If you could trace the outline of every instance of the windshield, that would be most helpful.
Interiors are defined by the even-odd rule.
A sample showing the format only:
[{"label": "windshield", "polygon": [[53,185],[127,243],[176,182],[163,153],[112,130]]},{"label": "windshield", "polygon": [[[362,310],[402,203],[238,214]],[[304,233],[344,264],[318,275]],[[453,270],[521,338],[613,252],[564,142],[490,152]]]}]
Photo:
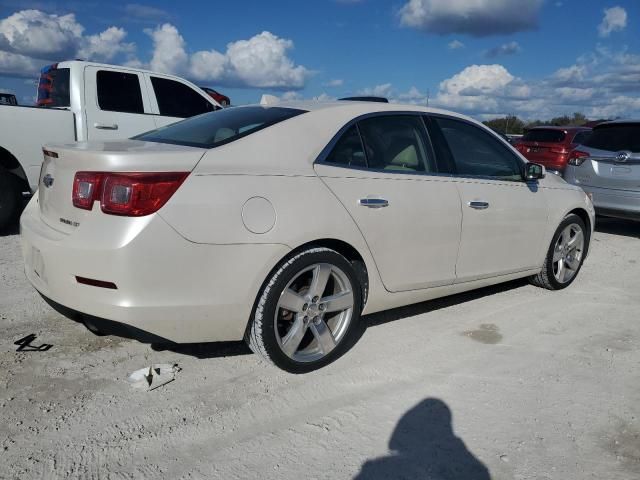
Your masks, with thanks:
[{"label": "windshield", "polygon": [[596,149],[612,151],[616,152],[626,150],[633,152],[640,152],[640,123],[629,123],[625,124],[616,124],[602,125],[595,128],[590,138],[583,145]]},{"label": "windshield", "polygon": [[133,139],[155,142],[209,148],[228,143],[280,122],[301,114],[306,111],[291,108],[250,106],[252,107],[236,107],[196,116],[174,124],[133,137]]},{"label": "windshield", "polygon": [[37,97],[37,105],[47,107],[70,107],[70,68],[57,68],[57,64],[53,64],[42,69],[38,86]]},{"label": "windshield", "polygon": [[527,132],[522,139],[523,141],[540,142],[558,143],[564,140],[566,135],[564,131],[560,130],[550,129],[532,129]]}]

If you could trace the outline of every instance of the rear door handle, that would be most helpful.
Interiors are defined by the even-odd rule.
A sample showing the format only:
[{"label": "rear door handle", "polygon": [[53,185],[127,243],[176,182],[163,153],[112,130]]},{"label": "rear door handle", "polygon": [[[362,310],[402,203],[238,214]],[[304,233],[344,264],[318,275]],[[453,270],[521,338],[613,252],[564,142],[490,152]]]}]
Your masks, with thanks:
[{"label": "rear door handle", "polygon": [[468,206],[474,209],[483,210],[483,209],[487,209],[489,207],[489,203],[485,201],[470,201],[469,203],[468,201]]},{"label": "rear door handle", "polygon": [[363,198],[358,200],[359,205],[368,207],[369,208],[381,208],[386,207],[390,204],[386,199],[378,198]]},{"label": "rear door handle", "polygon": [[116,130],[118,129],[118,125],[116,124],[108,124],[94,123],[94,127],[97,129],[108,130]]}]

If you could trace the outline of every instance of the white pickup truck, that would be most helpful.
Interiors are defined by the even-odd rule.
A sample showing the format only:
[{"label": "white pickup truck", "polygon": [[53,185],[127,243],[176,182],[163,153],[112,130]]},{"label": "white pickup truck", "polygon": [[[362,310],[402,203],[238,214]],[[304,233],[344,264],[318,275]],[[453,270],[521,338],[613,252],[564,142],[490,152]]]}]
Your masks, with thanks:
[{"label": "white pickup truck", "polygon": [[0,230],[13,220],[21,207],[23,192],[34,192],[38,184],[40,167],[43,159],[42,145],[49,143],[119,139],[127,138],[177,121],[184,118],[216,110],[222,107],[216,101],[195,85],[181,78],[138,69],[80,61],[66,61],[42,68],[38,89],[37,107],[0,105]]}]

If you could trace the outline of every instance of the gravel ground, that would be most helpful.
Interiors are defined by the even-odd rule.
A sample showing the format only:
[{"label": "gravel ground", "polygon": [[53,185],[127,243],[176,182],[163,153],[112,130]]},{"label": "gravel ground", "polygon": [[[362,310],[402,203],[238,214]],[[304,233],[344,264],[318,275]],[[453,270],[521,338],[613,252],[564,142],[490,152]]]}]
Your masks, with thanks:
[{"label": "gravel ground", "polygon": [[[354,349],[331,366],[305,376],[292,376],[262,363],[240,343],[186,346],[174,351],[155,351],[147,345],[114,337],[98,337],[47,307],[23,276],[18,237],[15,232],[0,236],[0,478],[145,478],[297,479],[302,477],[336,479],[436,478],[441,479],[640,479],[640,364],[639,339],[640,223],[606,220],[599,225],[588,260],[576,282],[564,292],[549,292],[518,282],[369,316],[369,328]],[[152,363],[177,363],[182,369],[175,381],[151,392],[133,390],[126,380],[129,373]],[[15,340],[34,333],[33,345],[52,344],[48,351],[16,352]]]}]

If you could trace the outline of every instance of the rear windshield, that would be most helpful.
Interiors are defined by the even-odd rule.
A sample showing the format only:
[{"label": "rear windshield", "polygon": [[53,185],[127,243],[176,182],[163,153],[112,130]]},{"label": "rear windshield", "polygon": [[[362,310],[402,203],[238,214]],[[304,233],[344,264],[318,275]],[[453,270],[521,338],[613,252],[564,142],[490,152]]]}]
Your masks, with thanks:
[{"label": "rear windshield", "polygon": [[550,129],[532,129],[527,132],[523,137],[522,141],[541,142],[545,142],[554,143],[563,142],[566,136],[564,132],[560,130]]},{"label": "rear windshield", "polygon": [[228,143],[280,122],[306,112],[304,110],[276,107],[250,106],[252,107],[236,107],[208,113],[194,117],[133,137],[133,139],[206,148],[211,148]]},{"label": "rear windshield", "polygon": [[627,150],[633,152],[640,152],[640,123],[632,123],[628,124],[618,124],[602,125],[594,128],[591,136],[583,145],[597,149],[618,152],[616,151]]},{"label": "rear windshield", "polygon": [[38,86],[37,99],[37,105],[47,107],[70,107],[70,68],[57,68],[56,64],[42,68]]}]

